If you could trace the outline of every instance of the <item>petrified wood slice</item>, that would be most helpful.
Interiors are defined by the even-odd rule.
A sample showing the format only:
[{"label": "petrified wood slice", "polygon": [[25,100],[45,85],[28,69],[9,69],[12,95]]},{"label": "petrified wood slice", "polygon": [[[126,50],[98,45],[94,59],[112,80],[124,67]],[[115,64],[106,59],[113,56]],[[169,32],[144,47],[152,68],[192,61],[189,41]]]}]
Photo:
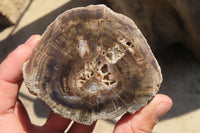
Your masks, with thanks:
[{"label": "petrified wood slice", "polygon": [[41,99],[55,112],[64,117],[69,118],[77,122],[89,125],[94,121],[98,119],[108,119],[116,117],[127,111],[133,113],[142,107],[146,105],[149,100],[151,100],[158,90],[162,79],[160,68],[149,47],[145,39],[132,20],[123,15],[115,13],[104,5],[91,6],[76,8],[69,10],[60,15],[47,29],[34,49],[30,58],[24,65],[23,73],[26,86],[28,87],[30,92],[35,94]]}]

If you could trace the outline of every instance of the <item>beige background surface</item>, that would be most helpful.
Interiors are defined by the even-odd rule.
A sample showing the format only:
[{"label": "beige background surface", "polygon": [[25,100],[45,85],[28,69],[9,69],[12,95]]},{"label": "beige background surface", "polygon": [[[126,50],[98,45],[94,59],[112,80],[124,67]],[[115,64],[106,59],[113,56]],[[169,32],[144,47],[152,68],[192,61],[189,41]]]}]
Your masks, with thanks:
[{"label": "beige background surface", "polygon": [[[160,90],[160,92],[169,95],[173,99],[174,105],[170,111],[161,119],[154,129],[153,133],[200,133],[200,69],[200,64],[193,57],[189,51],[180,45],[178,44],[174,46],[167,49],[161,54],[155,54],[161,66],[163,73],[164,80]],[[42,34],[46,28],[56,17],[58,15],[68,9],[75,7],[81,6],[85,6],[90,4],[94,4],[101,3],[100,0],[70,0],[35,0],[31,1],[30,5],[26,11],[17,25],[11,27],[4,30],[0,33],[0,62],[7,56],[7,54],[30,37],[33,34]],[[23,102],[31,118],[31,121],[35,124],[40,125],[44,124],[45,120],[48,115],[49,109],[38,99],[30,94],[24,85],[20,88],[20,98]],[[111,133],[115,124],[116,120],[102,120],[98,121],[94,131],[94,133]]]}]

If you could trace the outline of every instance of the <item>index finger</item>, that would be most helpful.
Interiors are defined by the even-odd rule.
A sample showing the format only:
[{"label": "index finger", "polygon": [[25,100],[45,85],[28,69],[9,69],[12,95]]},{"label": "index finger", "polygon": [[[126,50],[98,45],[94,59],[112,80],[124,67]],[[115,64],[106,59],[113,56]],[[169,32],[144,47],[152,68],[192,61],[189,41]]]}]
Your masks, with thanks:
[{"label": "index finger", "polygon": [[16,99],[17,97],[19,85],[19,83],[22,78],[22,69],[21,71],[24,62],[27,60],[31,53],[35,45],[40,38],[40,36],[39,35],[35,35],[33,36],[32,36],[23,44],[17,47],[14,51],[10,53],[6,59],[0,64],[0,104],[1,108],[0,109],[0,113],[7,111],[12,108],[15,104]]}]

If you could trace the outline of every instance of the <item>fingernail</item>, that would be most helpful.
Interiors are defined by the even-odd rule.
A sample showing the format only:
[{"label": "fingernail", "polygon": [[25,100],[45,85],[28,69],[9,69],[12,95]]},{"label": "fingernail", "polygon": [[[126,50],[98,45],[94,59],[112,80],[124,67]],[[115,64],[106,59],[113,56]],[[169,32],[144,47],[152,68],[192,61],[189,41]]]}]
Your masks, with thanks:
[{"label": "fingernail", "polygon": [[158,105],[157,106],[154,111],[153,113],[153,117],[156,121],[157,120],[166,113],[168,112],[172,105],[173,104],[167,103],[161,103]]}]

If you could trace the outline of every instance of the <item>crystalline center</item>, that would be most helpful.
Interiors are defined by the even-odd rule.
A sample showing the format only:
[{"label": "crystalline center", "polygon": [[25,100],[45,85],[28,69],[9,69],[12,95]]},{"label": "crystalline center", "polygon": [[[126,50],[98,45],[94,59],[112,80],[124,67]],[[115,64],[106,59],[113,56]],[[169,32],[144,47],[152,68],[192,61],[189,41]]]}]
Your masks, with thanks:
[{"label": "crystalline center", "polygon": [[[97,45],[96,47],[96,51],[97,55],[91,59],[84,62],[85,64],[83,68],[78,72],[77,73],[76,84],[76,88],[79,90],[87,90],[85,91],[92,94],[102,90],[108,90],[113,88],[117,83],[116,77],[115,79],[115,74],[110,67],[110,64],[114,64],[118,62],[121,58],[123,58],[125,54],[124,54],[127,49],[128,51],[128,48],[126,44],[127,41],[124,39],[117,42],[114,42],[113,46],[109,48],[106,50],[104,49],[102,44]],[[89,41],[85,40],[83,36],[80,36],[76,39],[78,39],[77,49],[79,54],[81,58],[85,58],[89,54],[90,50],[90,46]],[[125,47],[123,46],[119,46],[121,45],[125,45]]]},{"label": "crystalline center", "polygon": [[[78,74],[77,83],[77,88],[80,89],[82,87],[88,88],[85,90],[89,93],[95,93],[101,90],[106,89],[110,89],[117,84],[117,81],[111,76],[112,74],[109,70],[108,64],[104,63],[103,62],[103,61],[97,59],[94,61],[92,61],[86,64],[85,63],[85,68],[81,70]],[[84,85],[87,84],[87,86]]]},{"label": "crystalline center", "polygon": [[[117,83],[117,81],[114,75],[114,72],[111,71],[112,68],[110,68],[109,64],[111,64],[115,63],[119,60],[124,56],[123,50],[119,45],[115,45],[109,49],[103,54],[102,55],[100,54],[95,57],[91,60],[90,61],[86,61],[83,69],[79,71],[77,77],[76,81],[76,85],[77,89],[81,89],[82,90],[81,88],[86,88],[86,92],[91,93],[97,93],[98,91],[105,90],[105,89],[108,90],[113,88]],[[84,56],[85,55],[81,53],[85,53],[85,48],[88,49],[87,46],[87,41],[79,40],[79,51],[80,55]],[[96,50],[100,53],[102,53],[102,51],[98,51],[98,49]]]}]

